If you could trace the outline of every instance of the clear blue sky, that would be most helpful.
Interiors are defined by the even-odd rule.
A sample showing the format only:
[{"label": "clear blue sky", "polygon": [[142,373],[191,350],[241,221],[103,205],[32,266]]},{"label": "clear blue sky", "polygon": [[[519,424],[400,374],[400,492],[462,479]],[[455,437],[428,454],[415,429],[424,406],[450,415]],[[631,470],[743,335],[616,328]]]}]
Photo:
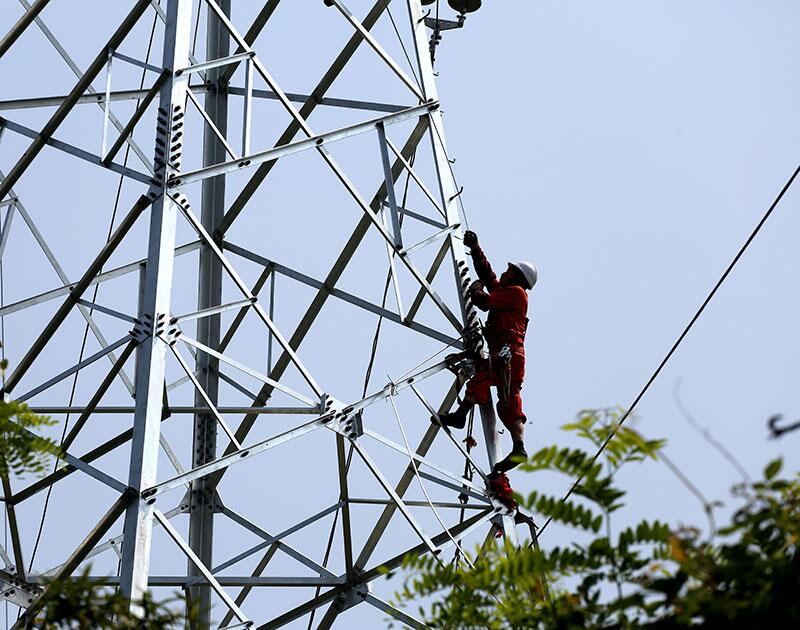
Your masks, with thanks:
[{"label": "clear blue sky", "polygon": [[[447,136],[469,221],[493,262],[527,258],[538,265],[540,281],[531,296],[527,381],[523,391],[529,419],[527,449],[568,441],[558,428],[583,408],[630,404],[800,160],[800,95],[794,75],[799,7],[791,1],[505,1],[486,1],[464,30],[446,33],[438,52],[439,86]],[[667,438],[666,453],[709,499],[724,500],[720,519],[732,508],[727,488],[739,480],[734,470],[684,421],[672,398],[677,381],[688,409],[755,475],[775,456],[784,454],[790,471],[799,469],[798,433],[777,442],[767,440],[766,419],[775,412],[800,417],[796,383],[798,350],[796,277],[799,192],[791,190],[640,405],[637,428],[647,436]],[[230,238],[320,278],[360,215],[336,194],[320,162],[306,155],[254,199]],[[117,180],[48,150],[15,188],[73,278],[104,239]],[[349,34],[348,26],[316,0],[295,4],[285,0],[255,48],[287,91],[308,91]],[[254,465],[228,495],[249,504],[254,520],[290,524],[310,513],[283,489],[253,483],[261,475],[290,475],[300,494],[326,487],[320,508],[335,500],[330,444],[317,435],[306,449],[315,465],[296,467],[297,451],[276,452],[269,472]],[[349,310],[329,305],[329,327],[310,339],[301,355],[332,391],[358,395],[375,319],[349,319]],[[660,462],[625,468],[619,479],[630,495],[619,525],[646,517],[705,526],[702,507]],[[75,81],[40,33],[32,29],[0,63],[3,98],[67,93]],[[122,15],[124,8],[87,0],[54,0],[42,16],[83,68],[89,63]],[[335,84],[330,96],[407,101],[402,88],[362,50],[355,67]],[[6,302],[58,285],[40,258],[25,256],[34,243],[22,235],[5,259]],[[373,388],[400,374],[427,355],[389,331],[376,366]],[[370,197],[380,168],[372,138],[333,151]],[[344,288],[379,301],[385,270],[385,253],[373,242]],[[100,138],[100,109],[85,104],[58,136],[97,152]],[[11,362],[57,302],[5,323]],[[253,147],[267,147],[288,120],[275,104],[260,103]],[[278,323],[290,331],[312,294],[286,283],[287,298],[278,304]],[[81,341],[82,321],[74,319],[68,336],[49,351],[56,365],[69,366]],[[60,492],[52,501],[63,516],[78,502],[89,512],[103,512],[108,499]],[[49,544],[75,545],[86,527],[49,518]],[[513,475],[515,488],[563,493],[571,480]],[[0,168],[7,172],[25,145],[6,132],[0,145]],[[151,17],[146,17],[133,34],[124,52],[143,58]],[[136,287],[128,282],[100,290],[100,303],[122,304]],[[425,415],[413,401],[402,407],[413,440],[424,430]],[[176,284],[176,311],[193,311],[194,280]],[[314,114],[316,128],[332,128],[352,120],[340,111]],[[0,31],[6,31],[23,10],[15,0],[0,5]],[[404,60],[385,17],[375,31],[397,60]],[[234,4],[234,20],[243,32],[258,3]],[[12,120],[36,127],[46,120],[46,112],[7,112]],[[220,542],[220,557],[239,550],[251,541],[232,533]],[[380,622],[380,615],[359,607],[341,619],[364,624]],[[187,459],[189,421],[168,429]],[[573,534],[550,528],[542,544],[565,544]],[[94,430],[95,441],[125,425],[119,417]],[[297,543],[324,546],[327,524]],[[114,89],[134,87],[138,72],[119,73]],[[243,345],[236,351],[263,366],[263,352]],[[121,209],[139,193],[135,185],[125,184]],[[372,2],[351,0],[353,13],[363,15]],[[124,457],[103,468],[124,474]],[[153,143],[144,128],[140,143],[148,155]],[[397,540],[412,542],[411,531],[397,527]],[[77,388],[85,398],[92,393],[89,378]],[[258,271],[243,264],[243,273],[251,283]],[[178,271],[191,278],[193,259]],[[406,14],[400,5],[394,14],[404,25]],[[263,334],[253,327],[252,335],[263,347]],[[127,104],[113,108],[125,120]],[[385,421],[392,422],[389,407],[381,409]],[[402,462],[386,463],[394,475]]]}]

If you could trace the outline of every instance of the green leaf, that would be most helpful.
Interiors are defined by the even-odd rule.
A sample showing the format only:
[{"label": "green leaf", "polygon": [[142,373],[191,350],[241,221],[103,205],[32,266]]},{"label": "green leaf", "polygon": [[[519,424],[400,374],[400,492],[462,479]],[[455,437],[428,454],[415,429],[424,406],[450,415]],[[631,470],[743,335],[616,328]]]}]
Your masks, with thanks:
[{"label": "green leaf", "polygon": [[782,458],[778,458],[771,461],[766,467],[764,471],[764,475],[766,480],[772,480],[780,471],[783,465]]}]

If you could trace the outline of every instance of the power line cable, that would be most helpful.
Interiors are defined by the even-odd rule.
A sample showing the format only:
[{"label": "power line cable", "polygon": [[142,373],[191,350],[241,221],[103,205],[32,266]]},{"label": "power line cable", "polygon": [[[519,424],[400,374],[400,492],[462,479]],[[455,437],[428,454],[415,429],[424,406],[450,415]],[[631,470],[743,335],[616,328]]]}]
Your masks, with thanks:
[{"label": "power line cable", "polygon": [[[574,482],[560,502],[562,504],[566,502],[596,462],[622,425],[632,413],[637,405],[649,389],[667,363],[676,351],[729,275],[764,225],[800,173],[800,166],[799,164],[767,210],[701,305],[660,363],[609,435],[601,445],[582,473]],[[540,537],[552,520],[551,515],[539,531]]]}]

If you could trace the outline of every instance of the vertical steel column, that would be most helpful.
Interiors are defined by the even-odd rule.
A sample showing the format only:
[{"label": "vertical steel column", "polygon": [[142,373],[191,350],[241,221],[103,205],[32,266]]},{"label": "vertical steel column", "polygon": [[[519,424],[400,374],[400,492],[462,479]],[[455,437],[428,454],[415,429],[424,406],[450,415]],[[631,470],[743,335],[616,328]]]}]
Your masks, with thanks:
[{"label": "vertical steel column", "polygon": [[[189,539],[189,546],[206,566],[212,566],[215,490],[208,477],[192,482]],[[222,282],[223,266],[207,243],[199,251],[198,311],[222,304]],[[204,105],[207,115],[223,136],[227,136],[228,116],[228,81],[224,66],[207,70],[206,85],[209,89],[206,93]],[[193,468],[215,460],[217,454],[217,421],[211,413],[195,414],[193,436]],[[225,209],[225,174],[202,181],[201,223],[212,235],[223,218]],[[230,38],[227,30],[213,11],[207,11],[206,61],[226,57],[230,54]],[[197,379],[214,405],[218,404],[219,376],[219,360],[199,351],[196,356]],[[209,125],[205,125],[203,143],[203,167],[223,162],[227,157],[224,145]],[[211,588],[206,584],[191,588],[190,599],[199,611],[198,628],[209,628],[211,621]],[[197,340],[214,349],[218,349],[220,342],[220,314],[197,319]],[[202,575],[196,565],[190,560],[187,565],[189,577]],[[230,16],[230,0],[222,0],[219,4],[225,14]],[[195,404],[200,407],[208,405],[202,396],[196,391]]]},{"label": "vertical steel column", "polygon": [[[441,110],[437,109],[429,113],[431,142],[443,205],[448,225],[453,225],[461,222],[456,199],[459,192],[450,168],[444,137]],[[420,0],[408,0],[410,21],[414,34],[416,60],[419,68],[423,94],[427,100],[438,100],[438,94],[433,67],[429,54],[426,28]],[[465,293],[470,281],[467,262],[460,231],[452,231],[448,237],[451,247],[451,251],[465,326],[471,326],[478,322],[478,315],[474,306],[467,301]],[[496,418],[491,404],[479,406],[490,467],[494,465],[498,458],[497,443]]]},{"label": "vertical steel column", "polygon": [[[460,222],[457,203],[458,190],[450,166],[444,136],[441,112],[439,108],[429,113],[430,121],[430,136],[443,204],[448,225],[453,225]],[[409,16],[415,39],[415,51],[420,73],[423,93],[426,99],[439,100],[432,63],[430,58],[423,14],[420,0],[408,0]],[[466,257],[460,230],[449,234],[457,285],[459,289],[462,312],[466,325],[474,325],[479,319],[475,308],[466,298],[465,291],[470,282]],[[491,403],[479,407],[489,463],[492,468],[499,457],[495,414]],[[509,541],[516,545],[516,535],[513,517],[502,516],[501,521]]]},{"label": "vertical steel column", "polygon": [[[179,142],[174,138],[184,123],[187,80],[176,79],[173,71],[188,65],[193,0],[168,0],[163,53],[163,66],[172,74],[160,92],[156,140],[155,181],[149,194],[155,198],[151,208],[148,251],[145,274],[143,321],[140,331],[135,382],[136,399],[128,485],[138,491],[156,483],[156,479],[167,345],[158,335],[169,324],[173,271],[177,206],[166,194],[166,180],[180,170],[181,158]],[[132,610],[141,613],[139,602],[147,590],[154,507],[138,493],[136,498],[126,510],[120,585],[123,594],[131,600]]]}]

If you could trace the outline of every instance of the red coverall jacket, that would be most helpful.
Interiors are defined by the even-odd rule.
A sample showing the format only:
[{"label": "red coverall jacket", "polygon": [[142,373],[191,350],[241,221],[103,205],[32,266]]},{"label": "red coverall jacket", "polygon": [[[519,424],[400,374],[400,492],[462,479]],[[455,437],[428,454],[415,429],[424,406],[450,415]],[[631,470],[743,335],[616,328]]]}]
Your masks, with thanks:
[{"label": "red coverall jacket", "polygon": [[[501,286],[483,251],[477,246],[472,248],[471,253],[476,274],[488,292],[473,290],[469,297],[478,309],[489,312],[483,335],[488,343],[489,359],[478,361],[476,375],[467,383],[466,396],[478,404],[487,404],[490,400],[490,387],[495,386],[498,390],[497,412],[501,420],[507,425],[521,419],[525,422],[520,391],[524,378],[525,365],[524,342],[528,321],[527,315],[528,299],[527,291],[520,286]],[[497,353],[507,344],[512,353],[511,363],[505,364],[497,358]]]}]

